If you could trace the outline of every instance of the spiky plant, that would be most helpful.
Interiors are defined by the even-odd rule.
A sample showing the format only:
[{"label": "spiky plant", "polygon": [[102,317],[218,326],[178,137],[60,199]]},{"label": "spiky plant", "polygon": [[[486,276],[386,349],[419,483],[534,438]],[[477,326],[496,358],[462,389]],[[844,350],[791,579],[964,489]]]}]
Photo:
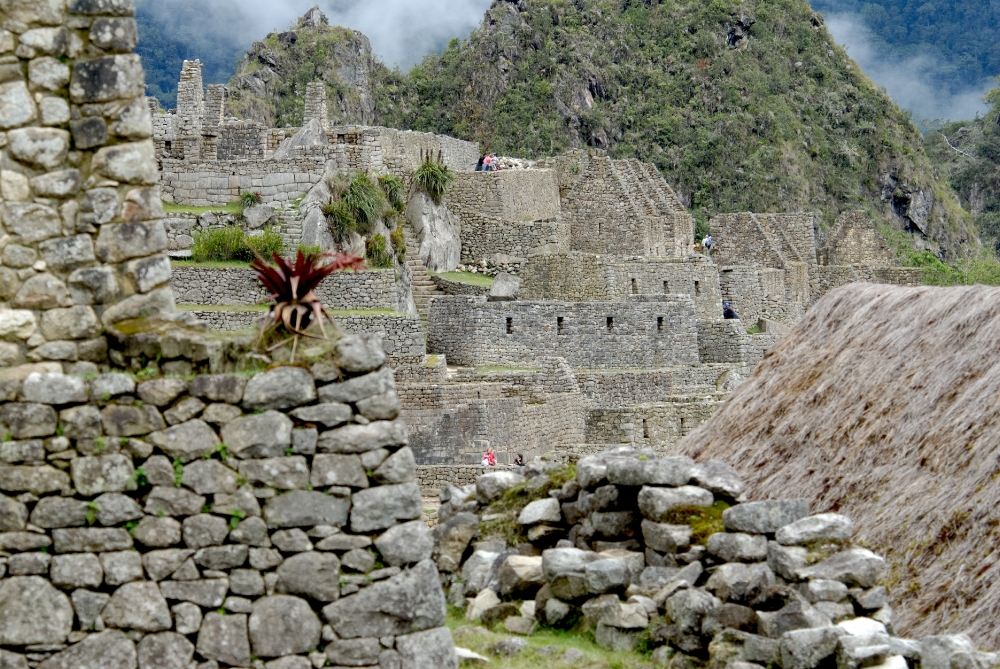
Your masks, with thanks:
[{"label": "spiky plant", "polygon": [[252,207],[262,203],[262,195],[258,192],[246,191],[241,193],[239,202],[244,209]]},{"label": "spiky plant", "polygon": [[358,227],[358,232],[365,236],[371,233],[375,225],[384,215],[388,207],[388,202],[384,193],[374,179],[366,172],[360,172],[352,178],[349,186],[342,196],[343,201],[350,211]]},{"label": "spiky plant", "polygon": [[325,217],[329,228],[334,239],[338,243],[343,243],[349,238],[350,234],[357,230],[357,223],[352,213],[348,207],[343,201],[338,199],[333,202],[323,205],[321,210]]},{"label": "spiky plant", "polygon": [[393,255],[388,247],[386,238],[381,234],[376,234],[366,243],[366,257],[371,266],[381,268],[387,268],[393,265]]},{"label": "spiky plant", "polygon": [[404,184],[401,179],[394,175],[389,174],[378,177],[378,182],[384,193],[391,207],[401,214],[404,211],[406,206],[406,196]]},{"label": "spiky plant", "polygon": [[[299,250],[293,266],[278,254],[273,254],[274,267],[260,255],[251,265],[257,278],[268,292],[272,303],[261,329],[258,339],[258,344],[263,340],[266,332],[273,327],[278,330],[282,329],[291,336],[268,348],[268,353],[292,341],[291,363],[294,361],[299,336],[327,339],[323,318],[333,322],[314,291],[321,281],[335,271],[352,268],[356,271],[365,267],[361,258],[338,253],[304,253]],[[322,337],[308,333],[308,328],[318,323]]]},{"label": "spiky plant", "polygon": [[448,188],[456,177],[444,163],[440,152],[436,161],[431,153],[427,153],[421,165],[414,173],[414,182],[425,191],[439,205]]},{"label": "spiky plant", "polygon": [[396,251],[397,262],[401,263],[405,262],[406,250],[406,246],[405,237],[401,227],[396,227],[390,234],[390,240]]}]

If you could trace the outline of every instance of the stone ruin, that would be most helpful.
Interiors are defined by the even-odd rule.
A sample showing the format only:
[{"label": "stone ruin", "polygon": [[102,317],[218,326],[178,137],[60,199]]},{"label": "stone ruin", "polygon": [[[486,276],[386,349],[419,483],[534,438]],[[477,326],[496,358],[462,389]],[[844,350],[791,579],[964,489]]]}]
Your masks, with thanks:
[{"label": "stone ruin", "polygon": [[[535,461],[522,471],[488,472],[467,486],[447,486],[441,493],[440,525],[435,528],[435,561],[449,584],[448,602],[463,609],[470,626],[454,631],[459,639],[500,623],[511,636],[490,648],[495,655],[527,653],[526,637],[543,625],[560,629],[591,629],[599,646],[618,651],[633,651],[643,644],[655,666],[808,669],[822,668],[937,669],[998,666],[1000,654],[980,651],[967,636],[931,636],[918,640],[898,637],[883,580],[889,566],[882,557],[855,543],[852,520],[838,513],[811,514],[808,499],[747,500],[735,469],[720,461],[695,462],[688,457],[658,457],[653,451],[619,447],[578,460],[573,478],[567,479],[564,465]],[[567,664],[586,661],[586,655],[568,650],[561,661]],[[502,528],[518,536],[512,545]]]},{"label": "stone ruin", "polygon": [[[251,355],[249,337],[214,334],[189,313],[175,310],[150,105],[144,98],[144,72],[134,51],[137,33],[132,0],[11,0],[0,3],[0,193],[0,338],[0,665],[6,669],[216,669],[220,666],[295,669],[327,665],[406,668],[457,667],[429,530],[424,523],[413,455],[381,339],[349,335],[314,349],[312,367],[271,365]],[[203,114],[182,114],[179,152],[210,150],[219,125]],[[181,100],[201,104],[200,76],[187,66]]]}]

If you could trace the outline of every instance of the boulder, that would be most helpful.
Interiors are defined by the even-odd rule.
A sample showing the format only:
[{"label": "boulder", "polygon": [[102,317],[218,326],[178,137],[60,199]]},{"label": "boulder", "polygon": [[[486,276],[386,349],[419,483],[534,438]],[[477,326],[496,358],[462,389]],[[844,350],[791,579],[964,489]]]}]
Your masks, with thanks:
[{"label": "boulder", "polygon": [[255,458],[280,457],[284,455],[285,449],[291,445],[293,424],[292,420],[280,412],[270,410],[260,414],[238,418],[224,424],[221,430],[222,439],[227,444],[230,454],[240,458]]},{"label": "boulder", "polygon": [[54,588],[46,579],[36,576],[15,576],[0,580],[0,645],[11,646],[20,646],[40,644],[63,644],[73,627],[74,610],[67,596]]},{"label": "boulder", "polygon": [[378,370],[385,362],[387,358],[383,345],[381,335],[365,333],[342,337],[337,343],[335,350],[335,359],[338,367],[346,372],[354,374]]},{"label": "boulder", "polygon": [[192,662],[195,646],[184,636],[176,632],[161,632],[161,633],[145,635],[139,642],[137,650],[138,660],[138,669],[189,669]]},{"label": "boulder", "polygon": [[372,638],[362,638],[358,639],[337,639],[327,645],[325,651],[327,660],[337,666],[352,666],[373,665],[378,662],[381,649],[378,639]]},{"label": "boulder", "polygon": [[199,655],[206,659],[215,661],[225,665],[240,667],[249,666],[251,661],[251,653],[247,625],[247,614],[235,614],[221,615],[216,612],[210,612],[205,615],[198,635],[196,647]]},{"label": "boulder", "polygon": [[243,218],[249,230],[256,230],[261,228],[271,222],[276,220],[276,213],[274,208],[269,205],[261,204],[243,209]]},{"label": "boulder", "polygon": [[278,580],[277,589],[283,593],[304,595],[321,602],[334,602],[340,597],[340,562],[335,554],[320,552],[304,552],[285,559],[277,569]]},{"label": "boulder", "polygon": [[183,470],[182,480],[184,485],[191,488],[199,495],[204,495],[221,493],[226,494],[234,494],[238,488],[236,472],[217,459],[211,459],[203,460],[199,459],[186,465]]},{"label": "boulder", "polygon": [[406,216],[416,233],[419,246],[417,250],[421,260],[427,269],[433,272],[446,272],[455,270],[461,260],[461,226],[458,217],[452,214],[444,203],[435,203],[433,199],[423,191],[418,190],[410,199],[407,205]]},{"label": "boulder", "polygon": [[723,601],[732,601],[743,604],[748,604],[764,589],[775,584],[776,580],[774,574],[766,564],[759,563],[753,564],[729,563],[718,566],[704,587],[713,593]]},{"label": "boulder", "polygon": [[416,482],[395,485],[385,485],[360,491],[354,494],[352,499],[353,505],[350,516],[351,520],[351,531],[359,533],[389,528],[399,521],[414,520],[422,515],[422,507],[419,487]]},{"label": "boulder", "polygon": [[553,498],[549,497],[534,501],[525,506],[519,515],[518,519],[518,523],[522,525],[532,525],[545,522],[552,523],[558,523],[562,521],[562,516],[559,501]]},{"label": "boulder", "polygon": [[659,552],[673,554],[687,551],[690,544],[692,531],[689,525],[673,525],[662,523],[657,523],[643,518],[641,525],[645,546]]},{"label": "boulder", "polygon": [[346,524],[351,501],[348,499],[313,491],[297,490],[269,499],[265,505],[263,514],[269,528],[276,529],[298,527],[313,527],[317,525],[342,526]]},{"label": "boulder", "polygon": [[407,669],[458,669],[458,660],[450,630],[443,626],[437,628],[396,637],[396,647],[403,667]]},{"label": "boulder", "polygon": [[649,623],[649,614],[646,608],[640,603],[628,603],[616,602],[616,605],[603,608],[599,622],[603,624],[621,629],[644,629]]},{"label": "boulder", "polygon": [[776,533],[775,538],[782,545],[798,545],[820,540],[849,540],[853,535],[853,525],[850,519],[840,514],[832,513],[827,513],[807,517],[780,528]]},{"label": "boulder", "polygon": [[475,514],[467,513],[461,513],[455,515],[445,523],[437,526],[433,529],[435,544],[434,554],[437,565],[442,571],[455,572],[460,570],[463,556],[470,542],[478,531],[479,519]]},{"label": "boulder", "polygon": [[587,564],[584,569],[584,576],[588,593],[598,595],[614,590],[624,590],[631,582],[630,572],[625,561],[620,559],[600,559]]},{"label": "boulder", "polygon": [[574,573],[583,573],[587,564],[602,559],[597,553],[582,550],[575,548],[554,548],[543,551],[542,556],[542,568],[546,580],[551,581],[561,574]]},{"label": "boulder", "polygon": [[487,586],[495,563],[500,554],[495,552],[476,550],[462,566],[462,573],[463,594],[476,594]]},{"label": "boulder", "polygon": [[480,620],[485,612],[500,604],[501,600],[494,590],[483,588],[476,596],[466,609],[465,619],[470,622],[475,622]]},{"label": "boulder", "polygon": [[759,535],[752,535],[740,533],[729,533],[719,532],[709,536],[706,546],[708,553],[716,556],[725,562],[758,562],[766,560],[768,543],[766,537]]},{"label": "boulder", "polygon": [[268,658],[307,653],[319,645],[321,638],[321,622],[306,601],[297,597],[282,595],[276,595],[259,599],[254,603],[248,626],[251,644],[254,655]]},{"label": "boulder", "polygon": [[543,574],[541,557],[510,555],[497,570],[496,578],[500,588],[499,592],[501,596],[518,599],[527,599],[537,591],[545,582]]},{"label": "boulder", "polygon": [[79,494],[88,497],[107,492],[120,492],[135,488],[134,474],[135,472],[130,455],[114,454],[95,457],[81,457],[71,460],[71,473],[75,488]]},{"label": "boulder", "polygon": [[223,604],[229,587],[229,582],[223,578],[183,581],[174,580],[160,582],[160,589],[165,598],[169,600],[189,602],[207,608],[217,608]]},{"label": "boulder", "polygon": [[707,507],[713,504],[714,498],[711,492],[695,486],[682,486],[677,488],[665,488],[643,487],[638,496],[638,502],[639,508],[645,517],[655,522],[664,522],[672,509],[694,506],[699,507]]},{"label": "boulder", "polygon": [[865,588],[874,587],[885,568],[885,560],[867,549],[859,548],[852,548],[838,553],[814,565],[798,569],[799,579],[824,579],[838,581],[850,586],[855,585]]},{"label": "boulder", "polygon": [[283,366],[259,374],[250,379],[245,388],[242,402],[245,409],[262,411],[288,409],[312,402],[317,397],[314,379],[308,370],[298,367]]},{"label": "boulder", "polygon": [[110,600],[101,613],[102,618],[108,627],[137,630],[143,632],[157,632],[167,630],[172,626],[172,619],[165,599],[156,583],[150,582],[132,582],[121,586],[115,591]]},{"label": "boulder", "polygon": [[521,290],[521,279],[502,271],[495,278],[488,294],[488,301],[512,301],[517,300]]},{"label": "boulder", "polygon": [[408,442],[406,423],[400,420],[392,421],[375,421],[365,425],[352,424],[323,432],[319,437],[317,448],[321,453],[334,453],[361,454],[378,449],[388,447],[405,446]]},{"label": "boulder", "polygon": [[[214,430],[202,420],[191,420],[151,434],[148,439],[171,459],[179,459],[185,463],[213,453],[219,445],[220,441]],[[232,447],[227,439],[227,444]]]},{"label": "boulder", "polygon": [[406,571],[385,581],[375,583],[355,594],[330,604],[323,609],[323,613],[336,634],[343,638],[386,636],[417,632],[442,626],[445,620],[446,602],[434,562],[425,560]]},{"label": "boulder", "polygon": [[394,526],[375,539],[374,543],[386,565],[402,567],[407,564],[419,562],[431,558],[434,547],[434,538],[432,533],[425,523],[418,520]]},{"label": "boulder", "polygon": [[774,500],[739,504],[723,511],[723,521],[727,530],[734,532],[743,532],[751,534],[773,534],[783,527],[808,516],[809,512],[809,504],[807,500],[800,499]]},{"label": "boulder", "polygon": [[476,482],[476,495],[477,501],[481,504],[486,505],[496,500],[506,491],[515,486],[525,482],[525,478],[519,474],[512,471],[499,471],[492,472],[479,476]]},{"label": "boulder", "polygon": [[775,612],[758,611],[758,618],[759,632],[768,637],[777,639],[789,631],[800,629],[828,627],[832,626],[830,619],[802,600],[795,600]]},{"label": "boulder", "polygon": [[695,465],[692,471],[692,478],[697,485],[714,493],[732,498],[740,497],[744,489],[744,484],[735,468],[727,463],[716,460],[711,460],[706,462]]},{"label": "boulder", "polygon": [[782,669],[814,669],[836,653],[839,639],[843,635],[842,631],[835,627],[822,627],[820,628],[794,630],[786,633],[782,636],[780,642]]},{"label": "boulder", "polygon": [[98,634],[88,635],[84,640],[53,656],[38,665],[40,669],[136,669],[137,661],[135,645],[123,632],[116,630],[107,630]]},{"label": "boulder", "polygon": [[708,612],[721,606],[722,602],[715,597],[701,590],[692,588],[681,590],[667,599],[664,604],[667,615],[682,632],[698,634],[700,632],[703,619]]}]

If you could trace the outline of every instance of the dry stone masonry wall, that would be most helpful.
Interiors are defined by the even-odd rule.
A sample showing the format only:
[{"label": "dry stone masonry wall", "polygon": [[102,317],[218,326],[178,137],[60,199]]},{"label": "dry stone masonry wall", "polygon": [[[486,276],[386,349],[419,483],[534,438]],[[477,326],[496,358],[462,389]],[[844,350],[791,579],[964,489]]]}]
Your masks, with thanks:
[{"label": "dry stone masonry wall", "polygon": [[114,371],[85,378],[55,373],[33,373],[20,380],[0,380],[0,428],[7,436],[0,446],[0,666],[12,669],[145,669],[229,666],[299,669],[327,664],[415,669],[458,667],[445,616],[445,599],[432,556],[433,538],[423,521],[419,486],[391,370],[377,338],[344,337],[337,345],[334,361],[312,367],[277,367],[250,377],[227,374],[143,379]]},{"label": "dry stone masonry wall", "polygon": [[[941,669],[996,666],[1000,655],[979,651],[966,636],[934,636],[918,640],[897,637],[883,579],[888,569],[884,558],[854,543],[852,520],[838,513],[812,513],[808,499],[746,500],[742,481],[731,466],[718,461],[695,462],[687,457],[658,458],[651,450],[618,447],[578,460],[575,477],[561,485],[553,479],[565,471],[560,463],[533,461],[523,470],[486,473],[473,484],[444,488],[435,535],[435,562],[451,583],[448,602],[464,608],[469,625],[501,623],[512,637],[493,649],[496,653],[517,654],[527,646],[516,637],[532,634],[541,623],[558,628],[584,627],[592,630],[598,644],[610,650],[629,651],[643,643],[656,667],[772,667],[806,669],[861,667]],[[523,501],[514,511],[498,512],[488,505],[515,491]],[[517,545],[513,546],[489,528],[517,527]]]},{"label": "dry stone masonry wall", "polygon": [[144,98],[144,72],[138,56],[132,53],[138,37],[131,0],[74,0],[54,2],[22,0],[3,3],[0,53],[5,82],[0,85],[0,152],[2,156],[0,216],[0,368],[30,361],[103,361],[108,349],[101,327],[125,319],[173,312],[169,260],[161,253],[166,247],[149,107]]}]

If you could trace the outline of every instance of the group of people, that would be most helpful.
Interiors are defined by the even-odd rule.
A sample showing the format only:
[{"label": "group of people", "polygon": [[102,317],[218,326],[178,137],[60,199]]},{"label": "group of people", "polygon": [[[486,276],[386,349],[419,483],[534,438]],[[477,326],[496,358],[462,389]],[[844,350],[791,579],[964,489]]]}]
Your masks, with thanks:
[{"label": "group of people", "polygon": [[495,153],[487,153],[480,157],[475,171],[479,172],[484,171],[498,171],[501,169],[500,162]]},{"label": "group of people", "polygon": [[[496,466],[496,455],[492,446],[488,446],[486,451],[483,456],[481,463],[481,466]],[[525,463],[523,454],[517,453],[513,462],[513,465],[519,467],[524,467]]]}]

